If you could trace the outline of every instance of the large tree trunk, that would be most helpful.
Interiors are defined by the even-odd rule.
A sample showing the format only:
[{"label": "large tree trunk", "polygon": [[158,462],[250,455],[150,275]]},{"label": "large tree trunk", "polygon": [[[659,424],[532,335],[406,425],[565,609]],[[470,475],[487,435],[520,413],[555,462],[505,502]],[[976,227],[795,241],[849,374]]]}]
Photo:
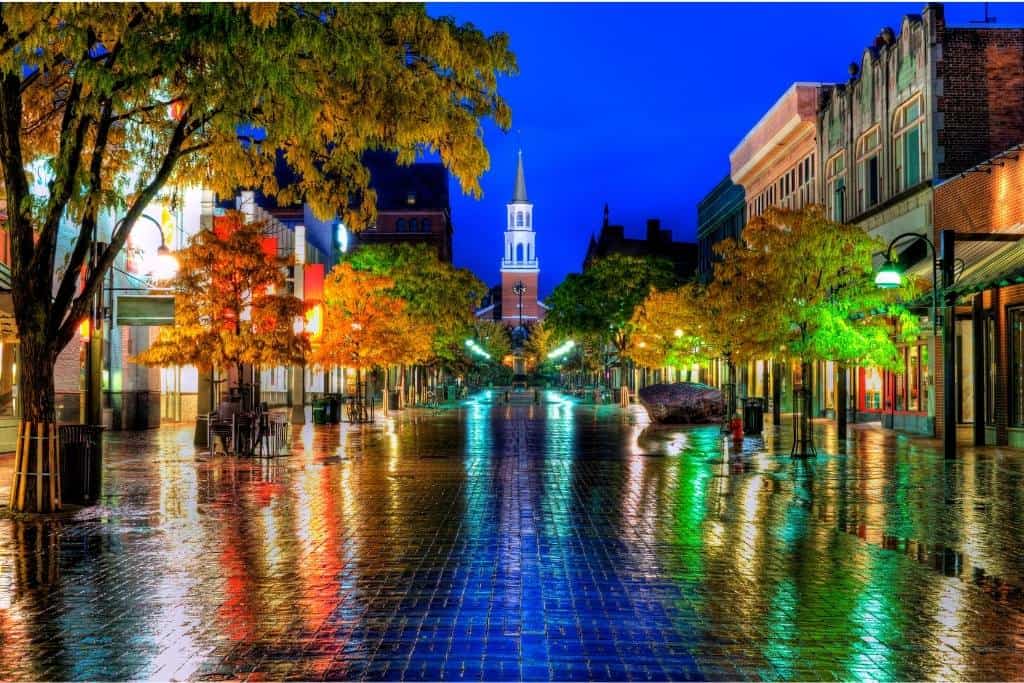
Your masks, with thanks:
[{"label": "large tree trunk", "polygon": [[47,337],[43,324],[32,324],[45,316],[28,302],[19,302],[30,310],[18,310],[20,352],[19,383],[19,397],[21,412],[11,489],[10,509],[16,512],[50,513],[61,509],[59,455],[54,406],[54,369],[57,353],[55,343]]}]

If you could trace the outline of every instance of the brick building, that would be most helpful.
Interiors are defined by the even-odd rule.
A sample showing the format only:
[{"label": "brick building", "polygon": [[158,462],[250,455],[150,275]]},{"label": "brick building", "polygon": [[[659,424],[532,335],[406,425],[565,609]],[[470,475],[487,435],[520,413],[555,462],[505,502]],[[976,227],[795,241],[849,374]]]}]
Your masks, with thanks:
[{"label": "brick building", "polygon": [[[850,80],[827,91],[818,122],[820,196],[833,219],[855,224],[886,243],[902,233],[933,234],[934,184],[963,172],[1024,139],[1024,30],[983,27],[946,27],[942,5],[928,4],[919,15],[905,15],[898,33],[885,27],[863,53],[859,63],[850,64]],[[921,434],[934,434],[936,354],[926,320],[922,341],[904,349],[904,373],[887,373],[868,367],[851,371],[852,405],[859,419],[881,419],[884,425]],[[924,242],[907,240],[899,247],[903,264],[922,263],[916,272],[926,275],[932,262]]]},{"label": "brick building", "polygon": [[363,159],[371,175],[371,184],[377,195],[377,218],[376,223],[354,236],[353,244],[391,243],[427,243],[435,248],[441,260],[452,263],[452,229],[448,172],[441,163],[416,163],[406,166],[398,165],[395,154],[386,152],[372,152],[364,155]]},{"label": "brick building", "polygon": [[592,235],[583,263],[583,271],[587,270],[596,260],[612,254],[647,257],[656,257],[668,260],[672,263],[676,277],[681,281],[692,279],[697,272],[697,245],[690,242],[674,241],[670,229],[662,228],[659,219],[653,218],[647,220],[645,236],[641,238],[626,237],[624,226],[609,223],[609,209],[605,205],[601,229],[596,240]]},{"label": "brick building", "polygon": [[[965,263],[953,289],[959,295],[956,313],[956,396],[959,442],[975,443],[975,434],[988,445],[1024,447],[1024,243],[980,242],[956,242],[955,249]],[[1024,145],[1016,145],[1009,150],[937,185],[934,191],[934,238],[939,240],[939,230],[954,230],[958,233],[990,232],[1024,234]],[[944,426],[943,366],[939,361],[936,368],[936,428],[940,434]]]}]

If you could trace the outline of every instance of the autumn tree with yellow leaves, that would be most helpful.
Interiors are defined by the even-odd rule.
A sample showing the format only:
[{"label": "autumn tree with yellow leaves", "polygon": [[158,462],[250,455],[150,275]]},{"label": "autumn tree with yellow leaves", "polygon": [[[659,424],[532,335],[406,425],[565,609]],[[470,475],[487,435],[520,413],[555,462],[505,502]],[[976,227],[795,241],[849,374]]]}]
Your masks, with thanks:
[{"label": "autumn tree with yellow leaves", "polygon": [[639,365],[649,368],[670,367],[680,370],[690,370],[694,364],[705,364],[708,360],[708,348],[701,335],[706,322],[701,299],[701,291],[696,285],[687,284],[675,289],[652,291],[642,303],[635,308],[631,321],[632,333],[626,355]]},{"label": "autumn tree with yellow leaves", "polygon": [[[498,77],[516,71],[505,34],[488,35],[452,19],[429,17],[423,4],[241,3],[4,3],[0,9],[0,172],[11,245],[13,306],[20,339],[19,393],[23,420],[48,434],[54,422],[54,362],[73,337],[134,225],[167,185],[202,185],[228,196],[241,186],[256,189],[284,204],[307,201],[321,219],[339,216],[355,231],[373,219],[375,200],[361,154],[371,148],[396,151],[401,162],[411,162],[422,149],[436,151],[468,192],[479,194],[479,177],[490,165],[480,122],[488,117],[507,130],[511,112],[497,90]],[[105,210],[121,217],[87,268]],[[280,153],[300,179],[286,189],[278,186],[273,169]],[[31,457],[19,459],[14,478],[41,475]],[[25,510],[47,511],[56,507],[47,494]],[[66,254],[58,255],[58,244],[71,239]],[[62,222],[74,231],[57,239]],[[48,450],[45,436],[33,442]]]},{"label": "autumn tree with yellow leaves", "polygon": [[214,229],[205,229],[193,236],[188,246],[177,254],[181,267],[173,285],[175,292],[175,325],[162,328],[156,341],[136,358],[137,362],[150,365],[194,365],[201,369],[222,371],[234,367],[236,382],[242,383],[244,365],[254,369],[302,363],[309,348],[308,338],[295,330],[295,321],[304,315],[304,302],[286,292],[285,268],[287,261],[263,250],[266,224],[262,222],[244,223],[240,214],[234,213],[217,220]]}]

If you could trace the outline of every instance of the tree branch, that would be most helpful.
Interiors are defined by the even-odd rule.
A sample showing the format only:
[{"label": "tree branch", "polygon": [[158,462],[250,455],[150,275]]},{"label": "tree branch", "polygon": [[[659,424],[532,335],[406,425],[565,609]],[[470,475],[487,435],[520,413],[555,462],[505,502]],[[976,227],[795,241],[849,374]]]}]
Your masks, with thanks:
[{"label": "tree branch", "polygon": [[111,237],[110,242],[92,269],[81,292],[73,302],[67,315],[61,324],[57,336],[57,349],[61,351],[74,336],[79,322],[87,312],[92,298],[99,290],[102,285],[105,274],[112,266],[116,257],[121,250],[137,220],[170,177],[176,164],[180,158],[181,151],[189,129],[189,118],[187,110],[175,129],[160,167],[150,181],[136,196],[135,200]]},{"label": "tree branch", "polygon": [[0,76],[0,164],[2,164],[6,193],[8,220],[12,249],[11,271],[16,288],[24,290],[27,283],[25,276],[27,264],[31,261],[34,249],[33,232],[30,211],[31,198],[21,145],[22,103],[20,92],[20,75],[8,72]]},{"label": "tree branch", "polygon": [[93,153],[90,162],[89,184],[79,234],[65,271],[62,277],[49,317],[47,328],[51,336],[56,335],[77,287],[80,270],[88,254],[90,246],[95,239],[95,234],[102,193],[102,171],[109,134],[113,121],[111,100],[107,98],[102,105]]}]

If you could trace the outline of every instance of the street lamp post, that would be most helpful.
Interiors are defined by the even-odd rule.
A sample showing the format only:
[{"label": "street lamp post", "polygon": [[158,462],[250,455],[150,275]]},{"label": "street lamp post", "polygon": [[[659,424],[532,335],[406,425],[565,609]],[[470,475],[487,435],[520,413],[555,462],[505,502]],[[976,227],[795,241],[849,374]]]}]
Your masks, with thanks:
[{"label": "street lamp post", "polygon": [[[902,275],[898,266],[898,258],[894,258],[892,250],[899,241],[923,241],[930,249],[933,257],[932,322],[933,339],[937,343],[937,310],[941,299],[943,310],[942,320],[943,342],[943,451],[946,458],[955,457],[957,443],[956,367],[956,344],[955,321],[956,293],[952,290],[956,277],[955,241],[971,241],[1018,242],[1022,235],[1011,233],[958,233],[953,230],[939,230],[939,248],[924,235],[916,233],[904,233],[895,237],[889,244],[885,253],[886,261],[875,276],[875,285],[886,289],[899,287],[902,283]],[[975,445],[984,445],[984,430],[978,427],[983,424],[984,416],[975,414]]]},{"label": "street lamp post", "polygon": [[525,285],[520,279],[513,287],[513,291],[518,297],[519,328],[521,328],[523,324],[523,297],[527,290]]},{"label": "street lamp post", "polygon": [[[113,343],[108,343],[105,365],[108,373],[105,402],[102,398],[102,386],[104,322],[109,320],[109,329],[107,335],[112,342],[115,322],[114,315],[114,298],[113,267],[108,278],[106,297],[102,288],[97,292],[93,306],[92,325],[87,346],[86,367],[86,406],[83,423],[97,425],[102,424],[103,402],[112,409],[113,379],[112,357],[113,353]],[[166,243],[161,224],[155,218],[143,213],[140,217],[149,221],[156,227],[160,238],[160,245],[157,250],[158,263],[156,275],[161,278],[173,277],[177,270],[178,265]],[[94,241],[92,265],[96,266],[105,245]],[[121,218],[115,224],[112,232],[116,232],[125,219]]]}]

